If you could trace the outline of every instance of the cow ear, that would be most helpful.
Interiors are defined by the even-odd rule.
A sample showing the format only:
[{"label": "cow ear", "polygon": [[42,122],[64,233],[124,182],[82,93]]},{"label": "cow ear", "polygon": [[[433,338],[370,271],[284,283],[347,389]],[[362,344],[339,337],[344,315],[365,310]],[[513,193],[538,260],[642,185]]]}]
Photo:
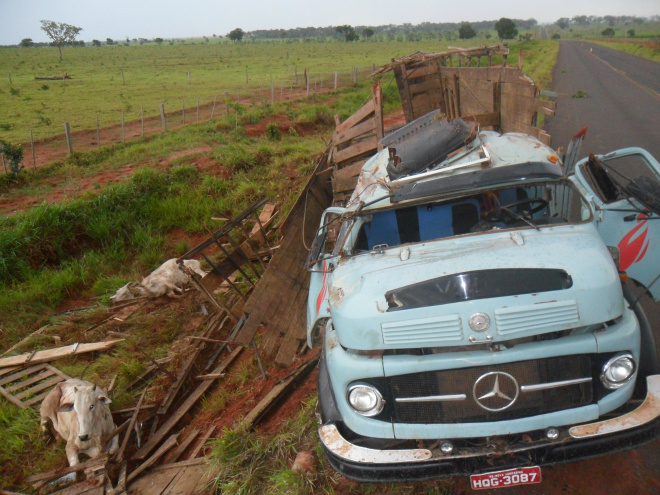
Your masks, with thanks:
[{"label": "cow ear", "polygon": [[57,410],[57,412],[69,412],[73,411],[74,407],[74,404],[72,403],[64,403],[66,404],[62,404]]},{"label": "cow ear", "polygon": [[112,401],[110,398],[105,395],[99,395],[98,398],[101,401],[106,404],[106,405],[111,403]]}]

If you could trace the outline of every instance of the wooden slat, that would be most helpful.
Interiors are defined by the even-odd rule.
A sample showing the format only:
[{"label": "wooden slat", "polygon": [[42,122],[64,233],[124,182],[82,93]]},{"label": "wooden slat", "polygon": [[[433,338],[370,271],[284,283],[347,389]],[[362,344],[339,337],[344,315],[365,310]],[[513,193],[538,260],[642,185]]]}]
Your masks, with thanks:
[{"label": "wooden slat", "polygon": [[438,75],[438,67],[435,65],[428,65],[430,66],[421,67],[410,70],[407,74],[408,80],[413,79],[425,76],[434,75]]},{"label": "wooden slat", "polygon": [[38,372],[44,369],[44,365],[39,365],[37,366],[33,366],[29,368],[25,369],[8,376],[0,380],[0,386],[4,386],[6,384],[11,383],[27,375]]},{"label": "wooden slat", "polygon": [[42,380],[48,377],[55,375],[55,373],[48,369],[44,369],[34,376],[26,380],[21,381],[5,389],[9,393],[19,390]]},{"label": "wooden slat", "polygon": [[364,164],[368,160],[359,160],[359,161],[335,172],[332,179],[332,183],[333,193],[348,191],[352,192],[354,189],[358,178]]},{"label": "wooden slat", "polygon": [[[93,343],[83,343],[70,345],[46,350],[38,351],[33,355],[29,362],[33,364],[49,361],[80,354],[97,351],[103,351],[107,350],[117,343],[123,341],[122,339]],[[20,355],[0,359],[0,367],[6,367],[24,364],[33,353],[25,353]]]},{"label": "wooden slat", "polygon": [[179,433],[177,433],[170,436],[153,455],[137,468],[127,476],[127,482],[129,482],[136,478],[138,475],[148,468],[153,464],[161,457],[171,448],[175,445],[178,437]]},{"label": "wooden slat", "polygon": [[30,407],[36,404],[41,402],[48,394],[50,391],[48,390],[40,394],[33,397],[28,400],[23,402],[24,406]]},{"label": "wooden slat", "polygon": [[213,426],[209,427],[202,437],[197,441],[189,456],[188,457],[188,461],[191,461],[195,459],[203,448],[208,440],[215,431],[217,426],[213,425]]},{"label": "wooden slat", "polygon": [[499,112],[494,112],[490,113],[487,113],[475,115],[462,116],[465,121],[474,120],[479,123],[479,125],[483,127],[487,127],[491,126],[495,127],[500,125],[500,116]]},{"label": "wooden slat", "polygon": [[[214,382],[213,378],[203,381],[186,399],[182,405],[165,421],[154,435],[134,454],[133,459],[138,460],[145,459],[148,455],[195,404]],[[210,374],[221,374],[234,360],[242,351],[243,347],[237,346],[223,361],[217,368],[213,370]]]},{"label": "wooden slat", "polygon": [[282,399],[284,395],[297,380],[305,376],[307,372],[311,371],[318,361],[318,357],[301,366],[287,378],[277,383],[265,397],[245,416],[244,421],[248,426],[255,426],[263,417],[275,404],[278,400]]},{"label": "wooden slat", "polygon": [[359,157],[367,153],[372,153],[378,149],[378,140],[376,136],[365,140],[355,144],[343,150],[336,152],[334,156],[334,161],[339,164],[348,160]]},{"label": "wooden slat", "polygon": [[166,456],[163,460],[164,463],[175,463],[178,459],[195,439],[200,432],[200,428],[195,428],[191,430],[184,440],[180,443],[174,451]]},{"label": "wooden slat", "polygon": [[519,97],[536,98],[537,94],[537,87],[533,85],[529,85],[525,86],[521,85],[516,85],[508,83],[501,83],[501,92],[503,96],[509,94],[519,96]]},{"label": "wooden slat", "polygon": [[517,96],[510,93],[506,94],[503,94],[501,99],[502,111],[503,113],[511,111],[519,113],[532,115],[538,112],[542,112],[549,116],[553,116],[555,112],[556,104],[553,102],[526,97]]},{"label": "wooden slat", "polygon": [[333,145],[338,146],[364,134],[371,133],[375,133],[376,127],[373,119],[371,119],[363,122],[342,132],[335,133],[333,137]]},{"label": "wooden slat", "polygon": [[337,127],[336,132],[340,133],[350,128],[355,126],[361,122],[369,117],[374,111],[374,105],[372,100],[367,103],[343,122]]},{"label": "wooden slat", "polygon": [[17,399],[11,394],[7,392],[2,388],[0,386],[0,395],[1,395],[10,402],[19,407],[25,409],[28,407],[23,404],[23,402]]},{"label": "wooden slat", "polygon": [[51,387],[62,381],[62,377],[56,376],[39,384],[33,387],[23,391],[15,395],[16,398],[20,400],[30,395],[35,394]]},{"label": "wooden slat", "polygon": [[103,456],[90,459],[74,466],[66,467],[44,473],[39,473],[31,475],[26,479],[27,483],[33,484],[38,482],[42,482],[46,483],[66,475],[70,473],[83,471],[88,468],[100,465],[107,463],[108,459],[109,459],[107,455],[103,455]]}]

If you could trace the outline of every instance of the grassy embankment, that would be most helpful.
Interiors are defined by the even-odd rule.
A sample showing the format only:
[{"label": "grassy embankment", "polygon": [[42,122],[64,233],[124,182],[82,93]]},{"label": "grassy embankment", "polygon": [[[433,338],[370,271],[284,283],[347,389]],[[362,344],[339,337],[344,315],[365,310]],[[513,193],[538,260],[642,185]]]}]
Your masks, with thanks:
[{"label": "grassy embankment", "polygon": [[[46,194],[55,182],[78,182],[110,169],[131,167],[131,176],[120,184],[104,187],[100,184],[63,203],[45,204],[0,221],[0,315],[3,349],[8,347],[34,329],[47,323],[51,325],[44,335],[33,339],[18,351],[52,346],[52,335],[61,335],[65,343],[92,339],[83,332],[104,315],[103,305],[118,286],[150,270],[164,259],[184,252],[189,246],[185,235],[203,234],[209,217],[217,210],[235,213],[262,195],[289,206],[325,144],[311,130],[329,137],[334,112],[345,118],[358,108],[369,95],[369,81],[356,87],[303,102],[241,108],[216,122],[202,124],[90,153],[78,153],[66,161],[23,174],[18,184],[4,185],[4,194]],[[295,451],[306,448],[318,449],[314,430],[313,397],[290,426],[274,437],[236,430],[219,442],[215,457],[223,466],[219,483],[227,493],[291,492],[374,492],[374,487],[344,486],[324,462],[318,479],[313,483],[291,473],[286,467]],[[147,363],[141,352],[145,351],[155,358],[166,355],[173,341],[180,335],[186,318],[195,319],[190,308],[176,318],[164,310],[128,324],[132,338],[98,359],[80,357],[57,362],[64,372],[76,377],[85,371],[85,378],[106,386],[114,372],[120,372],[114,408],[131,405],[136,399],[121,387],[141,372]],[[0,400],[0,443],[6,446],[0,457],[0,486],[11,486],[25,475],[62,464],[63,449],[41,446],[36,411],[23,411]],[[267,136],[245,137],[245,127],[269,116],[281,116],[305,131],[305,137],[284,133],[278,141]],[[58,316],[57,309],[66,298],[98,298],[100,309],[71,316]],[[534,42],[522,45],[524,60],[534,78],[543,73],[539,60],[552,53],[541,44]],[[395,85],[387,84],[386,112],[398,105]],[[207,149],[211,150],[167,161],[167,156],[180,149]],[[424,490],[431,493],[444,490],[445,484],[424,485]],[[182,230],[184,239],[173,242],[172,232]],[[407,487],[389,488],[393,494],[407,491]],[[247,457],[236,445],[249,446]],[[206,404],[213,408],[213,396]],[[252,475],[240,481],[246,471]],[[205,166],[197,166],[200,156]],[[250,369],[240,370],[246,377]]]}]

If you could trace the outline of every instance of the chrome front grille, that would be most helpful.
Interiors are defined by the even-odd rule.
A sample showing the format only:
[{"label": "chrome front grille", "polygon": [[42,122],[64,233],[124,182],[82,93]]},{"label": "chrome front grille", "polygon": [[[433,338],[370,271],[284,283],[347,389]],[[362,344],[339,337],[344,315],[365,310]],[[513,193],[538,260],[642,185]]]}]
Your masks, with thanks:
[{"label": "chrome front grille", "polygon": [[497,334],[505,336],[513,334],[531,331],[538,332],[544,330],[550,331],[567,329],[578,325],[579,319],[579,311],[575,300],[550,302],[531,305],[502,308],[495,310],[495,321]]},{"label": "chrome front grille", "polygon": [[[510,420],[579,407],[593,403],[592,357],[588,355],[574,355],[511,363],[395,376],[387,379],[390,396],[393,400],[390,411],[391,419],[396,422],[418,424],[482,422]],[[495,373],[502,378],[497,389],[510,398],[517,397],[505,408],[498,410],[506,401],[501,404],[482,399],[494,388],[491,382],[485,390],[479,390],[479,379]],[[513,377],[516,385],[505,379],[505,375]]]},{"label": "chrome front grille", "polygon": [[431,344],[435,342],[461,341],[463,338],[463,333],[461,319],[458,314],[444,316],[416,319],[397,322],[382,323],[381,326],[383,338],[383,342],[390,345],[413,344],[421,345],[424,344]]}]

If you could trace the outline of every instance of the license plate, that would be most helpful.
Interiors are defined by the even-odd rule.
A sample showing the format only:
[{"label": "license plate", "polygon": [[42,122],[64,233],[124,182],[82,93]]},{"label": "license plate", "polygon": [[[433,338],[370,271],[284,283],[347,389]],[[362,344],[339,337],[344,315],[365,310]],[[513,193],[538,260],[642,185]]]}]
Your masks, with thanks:
[{"label": "license plate", "polygon": [[517,468],[501,471],[475,475],[470,476],[472,490],[476,490],[498,488],[540,483],[541,481],[541,470],[539,466]]}]

